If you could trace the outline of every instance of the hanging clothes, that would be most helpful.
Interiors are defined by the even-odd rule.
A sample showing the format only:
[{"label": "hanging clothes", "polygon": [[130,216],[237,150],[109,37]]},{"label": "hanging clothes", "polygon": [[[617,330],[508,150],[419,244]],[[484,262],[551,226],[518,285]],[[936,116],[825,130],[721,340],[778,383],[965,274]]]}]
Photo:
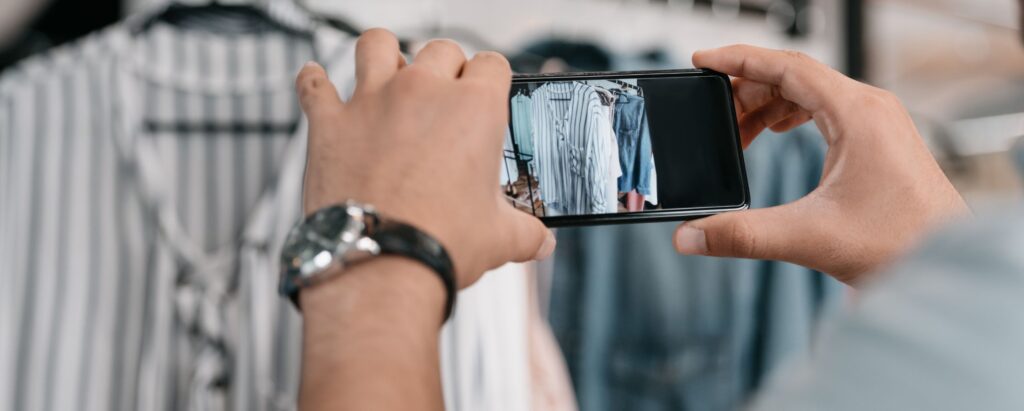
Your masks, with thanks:
[{"label": "hanging clothes", "polygon": [[535,155],[532,119],[532,104],[531,97],[521,93],[512,97],[510,103],[511,107],[512,127],[514,131],[521,155],[531,156]]},{"label": "hanging clothes", "polygon": [[607,120],[608,114],[602,107],[596,88],[576,82],[555,82],[543,85],[532,93],[532,108],[533,134],[535,138],[536,168],[541,196],[544,201],[546,215],[585,214],[602,213],[609,209],[606,180],[612,172],[608,170],[609,162],[605,160],[613,148],[609,146],[611,127]]},{"label": "hanging clothes", "polygon": [[[299,218],[306,131],[293,89],[294,75],[305,61],[318,57],[346,97],[353,90],[355,38],[326,27],[316,28],[313,43],[277,33],[224,36],[158,25],[136,37],[124,23],[32,59],[0,74],[0,280],[5,284],[0,317],[0,364],[0,410],[73,410],[294,409],[299,380],[301,316],[276,293],[279,248],[288,230]],[[521,266],[512,266],[473,289],[478,298],[461,299],[454,318],[442,331],[441,363],[446,403],[450,409],[528,409],[529,395],[525,331],[526,293],[508,284],[522,281]],[[244,124],[249,122],[298,125],[280,129],[152,129],[149,124]],[[483,333],[473,314],[489,303],[503,308],[490,314],[503,327]],[[478,391],[480,378],[503,389]],[[478,341],[452,348],[450,344],[472,337]]]},{"label": "hanging clothes", "polygon": [[[607,213],[615,213],[619,212],[618,191],[618,181],[622,174],[618,156],[619,150],[617,138],[613,129],[609,129],[605,134],[605,138],[608,139],[609,150],[607,152],[606,160],[608,164],[606,179],[606,195],[608,198],[605,211]],[[615,97],[611,92],[596,86],[595,88],[601,98],[603,118],[607,119],[608,123],[612,124],[615,115],[614,108]]]},{"label": "hanging clothes", "polygon": [[[845,286],[819,273],[787,263],[677,255],[670,242],[677,223],[559,229],[548,317],[566,358],[581,410],[596,411],[625,409],[643,411],[676,410],[739,410],[765,376],[786,358],[807,353],[817,316],[842,300]],[[745,152],[754,207],[765,207],[795,200],[817,186],[825,151],[819,134],[805,127],[783,135],[763,135]]]},{"label": "hanging clothes", "polygon": [[619,159],[623,174],[619,181],[618,191],[627,193],[636,190],[640,195],[647,196],[651,195],[651,173],[653,169],[653,157],[644,98],[618,90],[618,98],[615,104],[614,130],[619,142]]}]

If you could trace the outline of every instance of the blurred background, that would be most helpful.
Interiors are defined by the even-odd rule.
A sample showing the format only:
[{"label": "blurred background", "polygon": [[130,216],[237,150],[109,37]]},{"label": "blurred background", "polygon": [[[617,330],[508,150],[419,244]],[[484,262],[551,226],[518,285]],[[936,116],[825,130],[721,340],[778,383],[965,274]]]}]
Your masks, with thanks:
[{"label": "blurred background", "polygon": [[[349,39],[363,28],[384,27],[396,33],[409,53],[429,38],[450,37],[472,50],[495,49],[509,57],[515,71],[624,70],[689,67],[692,51],[734,43],[799,50],[855,78],[892,91],[901,98],[944,169],[971,205],[1020,196],[1024,187],[1011,149],[1024,133],[1024,53],[1015,0],[421,0],[395,1],[301,0],[170,1],[159,0],[0,0],[0,77],[1,127],[0,138],[0,188],[5,244],[12,246],[24,234],[53,228],[46,222],[62,213],[30,218],[37,198],[13,200],[17,193],[61,179],[28,161],[14,159],[38,137],[37,128],[16,126],[22,102],[35,101],[31,88],[53,72],[93,85],[89,76],[74,77],[75,58],[90,67],[103,59],[87,49],[107,46],[117,54],[119,31],[135,36],[152,27],[171,27],[170,37],[201,31],[200,42],[280,32],[306,39],[304,26],[326,27]],[[817,319],[849,301],[853,292],[819,273],[781,263],[677,256],[669,240],[675,224],[560,229],[556,258],[522,270],[537,274],[521,286],[482,284],[472,289],[480,298],[463,306],[501,306],[521,314],[466,308],[443,339],[446,362],[446,399],[449,409],[726,410],[739,409],[781,364],[812,352]],[[205,389],[222,397],[220,402],[196,402],[195,383],[208,335],[192,326],[167,326],[187,335],[193,350],[153,372],[144,357],[164,337],[140,325],[135,333],[107,324],[122,321],[144,324],[149,317],[118,317],[117,313],[178,304],[167,318],[187,323],[179,303],[160,302],[158,287],[145,299],[129,298],[80,321],[95,322],[100,330],[79,338],[58,319],[73,315],[74,306],[53,307],[54,327],[40,318],[40,307],[58,299],[61,284],[77,274],[98,281],[108,274],[71,265],[62,271],[18,264],[18,250],[5,255],[25,269],[2,273],[14,294],[37,295],[10,299],[4,309],[3,362],[19,365],[2,371],[0,409],[48,409],[81,402],[79,409],[170,409],[193,408],[288,409],[293,404],[295,373],[288,374],[273,395],[245,385],[237,372],[222,371]],[[798,198],[816,186],[825,149],[813,124],[781,135],[764,135],[746,151],[754,207],[770,206]],[[230,117],[189,127],[145,123],[150,133],[172,141],[182,136],[273,134],[278,125]],[[240,222],[209,237],[206,224],[185,222],[185,233],[213,238],[197,248],[209,250],[243,236],[251,198],[231,211],[207,211],[204,205],[189,205],[180,214],[227,216]],[[96,344],[130,338],[136,351],[66,354],[53,366],[44,352],[75,352],[76,344]],[[92,368],[119,370],[115,377],[141,384],[93,395]],[[216,160],[220,152],[189,139],[189,149],[167,161],[193,156]],[[245,338],[226,336],[217,358],[233,358]],[[294,73],[313,53],[282,54],[286,73]],[[108,194],[102,180],[85,180],[97,186],[76,191],[79,201]],[[144,389],[147,372],[164,373],[178,383]],[[147,283],[157,270],[145,265],[124,275]],[[208,167],[188,176],[196,182],[221,176],[220,168]],[[297,117],[293,94],[261,96],[277,101]],[[104,129],[69,130],[78,138],[107,139]],[[139,227],[164,227],[141,206]],[[275,145],[260,154],[270,170],[278,168]],[[494,375],[518,375],[512,382],[491,386],[478,381],[499,379]],[[247,314],[250,306],[225,304],[220,311]],[[43,382],[67,373],[66,384],[39,388]],[[224,87],[225,98],[242,98],[246,91]],[[158,38],[141,55],[160,55]],[[60,335],[72,341],[44,350]],[[297,130],[294,124],[281,133],[284,142]],[[236,260],[225,271],[244,271]],[[508,325],[502,333],[492,329],[495,322]],[[273,178],[272,174],[251,184],[257,187]],[[246,65],[229,65],[228,76]],[[341,85],[350,71],[333,77]],[[180,288],[163,291],[180,296]]]},{"label": "blurred background", "polygon": [[[357,2],[338,0],[304,0],[303,5],[317,13],[340,17],[357,28],[382,26],[412,40],[441,36],[457,38],[469,47],[495,49],[520,58],[516,68],[523,72],[540,69],[531,51],[544,50],[544,39],[597,46],[609,60],[593,63],[616,69],[688,66],[691,51],[733,43],[747,43],[770,47],[800,50],[856,78],[895,92],[919,119],[919,127],[940,154],[982,156],[1004,150],[1011,138],[1021,134],[1022,97],[1017,86],[1024,58],[1019,42],[1016,4],[1011,0],[654,0],[561,0],[512,2],[451,0]],[[0,71],[25,58],[71,40],[172,0],[102,0],[84,3],[67,0],[4,0],[5,14],[0,39]],[[955,175],[970,198],[977,190],[1018,190],[1013,181],[975,181],[970,178],[990,171],[984,166],[979,169],[956,169],[971,176]],[[246,0],[227,0],[222,4],[246,4]],[[548,52],[558,54],[557,45],[549,45]],[[203,0],[181,1],[201,5]],[[959,161],[956,167],[969,167]]]}]

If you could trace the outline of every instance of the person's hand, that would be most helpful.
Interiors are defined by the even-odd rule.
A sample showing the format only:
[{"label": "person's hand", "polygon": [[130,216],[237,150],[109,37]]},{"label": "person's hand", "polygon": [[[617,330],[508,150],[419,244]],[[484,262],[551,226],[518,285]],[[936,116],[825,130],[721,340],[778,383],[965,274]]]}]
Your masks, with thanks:
[{"label": "person's hand", "polygon": [[682,224],[675,233],[675,244],[680,253],[788,261],[825,272],[847,283],[855,283],[864,275],[901,254],[929,229],[953,217],[969,213],[965,203],[938,166],[899,100],[891,93],[855,81],[802,54],[739,45],[694,53],[694,66],[712,69],[733,76],[735,102],[744,148],[767,127],[780,133],[813,119],[829,145],[819,186],[804,198],[782,206],[722,214]]},{"label": "person's hand", "polygon": [[483,51],[467,62],[464,52],[454,42],[442,40],[429,42],[408,66],[400,53],[398,41],[390,32],[378,29],[365,32],[357,42],[356,71],[357,82],[353,98],[343,103],[322,67],[309,63],[298,76],[297,87],[302,107],[309,119],[309,144],[304,196],[305,213],[350,199],[374,205],[385,216],[409,223],[435,237],[446,247],[453,261],[460,289],[475,282],[485,271],[511,261],[524,261],[548,257],[554,249],[554,236],[537,218],[516,210],[501,196],[499,182],[502,143],[507,125],[507,100],[511,74],[508,62],[499,54]]}]

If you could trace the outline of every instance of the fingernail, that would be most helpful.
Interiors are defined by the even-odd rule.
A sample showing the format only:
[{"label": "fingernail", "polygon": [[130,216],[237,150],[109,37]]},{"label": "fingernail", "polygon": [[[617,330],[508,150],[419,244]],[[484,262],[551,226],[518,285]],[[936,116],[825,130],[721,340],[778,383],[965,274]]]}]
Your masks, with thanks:
[{"label": "fingernail", "polygon": [[677,251],[682,254],[693,255],[702,255],[707,254],[706,236],[704,231],[698,228],[692,227],[684,223],[677,231],[675,235],[675,243]]},{"label": "fingernail", "polygon": [[315,67],[320,67],[320,66],[317,62],[310,60],[311,61],[307,61],[303,66],[304,68]]},{"label": "fingernail", "polygon": [[543,260],[551,256],[555,250],[556,244],[556,240],[555,236],[551,230],[547,230],[547,235],[543,243],[536,253],[534,260]]}]

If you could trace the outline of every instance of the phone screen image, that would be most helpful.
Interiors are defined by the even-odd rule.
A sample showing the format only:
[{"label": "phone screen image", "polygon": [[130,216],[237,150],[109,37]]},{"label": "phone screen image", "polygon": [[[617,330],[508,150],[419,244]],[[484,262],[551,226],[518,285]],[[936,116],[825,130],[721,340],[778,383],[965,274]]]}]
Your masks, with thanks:
[{"label": "phone screen image", "polygon": [[622,222],[637,218],[649,220],[680,219],[747,207],[748,191],[728,80],[724,76],[697,71],[678,73],[600,73],[561,77],[515,78],[510,95],[510,123],[504,147],[502,185],[505,196],[516,208],[540,217],[550,225]]}]

